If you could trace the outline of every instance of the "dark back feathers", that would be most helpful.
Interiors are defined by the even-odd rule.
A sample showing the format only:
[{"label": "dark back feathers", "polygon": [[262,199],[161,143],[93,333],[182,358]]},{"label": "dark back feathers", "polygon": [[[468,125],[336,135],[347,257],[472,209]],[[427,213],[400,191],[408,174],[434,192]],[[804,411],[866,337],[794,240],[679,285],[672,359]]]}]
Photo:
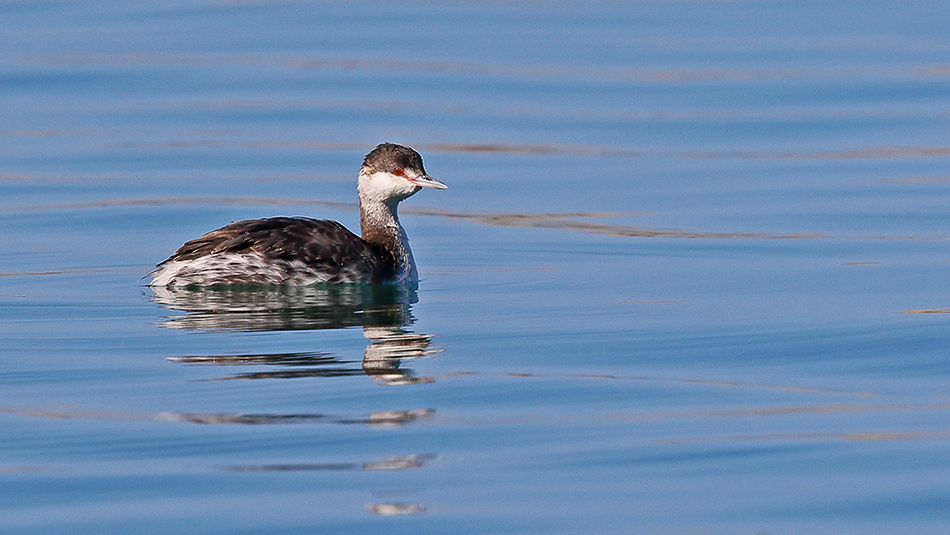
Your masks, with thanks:
[{"label": "dark back feathers", "polygon": [[397,265],[391,253],[383,248],[368,243],[335,221],[296,217],[275,217],[263,219],[234,222],[184,244],[168,259],[160,265],[173,261],[187,261],[208,255],[229,254],[256,254],[273,261],[302,262],[308,266],[327,273],[331,278],[347,274],[360,273],[365,275],[367,284],[383,282],[395,276]]}]

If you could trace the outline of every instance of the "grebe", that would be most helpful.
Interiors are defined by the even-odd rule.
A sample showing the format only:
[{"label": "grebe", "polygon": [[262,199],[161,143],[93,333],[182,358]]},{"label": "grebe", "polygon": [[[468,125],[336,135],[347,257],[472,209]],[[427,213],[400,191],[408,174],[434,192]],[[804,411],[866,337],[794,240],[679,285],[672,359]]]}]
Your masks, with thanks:
[{"label": "grebe", "polygon": [[358,176],[361,237],[355,235],[338,222],[299,217],[278,217],[234,222],[186,243],[152,272],[149,286],[160,287],[235,285],[265,285],[304,286],[318,283],[417,284],[418,274],[406,234],[397,217],[397,204],[424,188],[445,189],[447,185],[428,176],[424,169],[422,157],[412,148],[383,142],[366,156]]}]

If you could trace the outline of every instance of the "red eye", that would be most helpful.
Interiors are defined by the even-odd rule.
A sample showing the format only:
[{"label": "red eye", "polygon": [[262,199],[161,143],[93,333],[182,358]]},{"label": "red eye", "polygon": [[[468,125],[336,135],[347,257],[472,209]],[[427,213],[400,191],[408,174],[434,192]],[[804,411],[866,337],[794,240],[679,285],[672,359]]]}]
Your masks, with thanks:
[{"label": "red eye", "polygon": [[406,177],[406,175],[402,167],[394,167],[392,173],[393,174],[399,176]]}]

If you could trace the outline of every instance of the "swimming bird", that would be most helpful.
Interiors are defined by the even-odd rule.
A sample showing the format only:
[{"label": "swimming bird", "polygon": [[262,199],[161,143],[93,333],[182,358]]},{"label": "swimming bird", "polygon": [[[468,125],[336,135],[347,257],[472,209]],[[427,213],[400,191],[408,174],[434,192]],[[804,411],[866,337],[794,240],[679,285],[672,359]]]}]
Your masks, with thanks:
[{"label": "swimming bird", "polygon": [[398,219],[397,204],[424,188],[445,189],[447,185],[427,175],[420,154],[409,147],[383,142],[365,157],[358,178],[361,236],[355,235],[338,222],[300,217],[278,217],[234,222],[184,244],[152,272],[149,287],[174,287],[232,285],[256,285],[303,286],[319,283],[417,284],[418,274],[406,234]]}]

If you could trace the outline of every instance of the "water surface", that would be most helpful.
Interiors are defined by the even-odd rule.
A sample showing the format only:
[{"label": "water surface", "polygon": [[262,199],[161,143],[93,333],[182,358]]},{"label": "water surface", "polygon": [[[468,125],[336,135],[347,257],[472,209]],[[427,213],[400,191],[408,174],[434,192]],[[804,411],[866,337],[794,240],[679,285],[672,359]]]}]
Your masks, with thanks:
[{"label": "water surface", "polygon": [[[950,517],[948,314],[948,155],[950,12],[932,2],[704,2],[503,4],[260,2],[60,2],[0,4],[0,301],[0,532],[19,533],[782,533],[945,533]],[[152,292],[142,277],[183,242],[234,220],[275,215],[324,216],[358,228],[354,177],[364,154],[382,140],[412,145],[448,191],[425,191],[401,205],[422,279],[418,292],[342,287],[280,291]]]}]

